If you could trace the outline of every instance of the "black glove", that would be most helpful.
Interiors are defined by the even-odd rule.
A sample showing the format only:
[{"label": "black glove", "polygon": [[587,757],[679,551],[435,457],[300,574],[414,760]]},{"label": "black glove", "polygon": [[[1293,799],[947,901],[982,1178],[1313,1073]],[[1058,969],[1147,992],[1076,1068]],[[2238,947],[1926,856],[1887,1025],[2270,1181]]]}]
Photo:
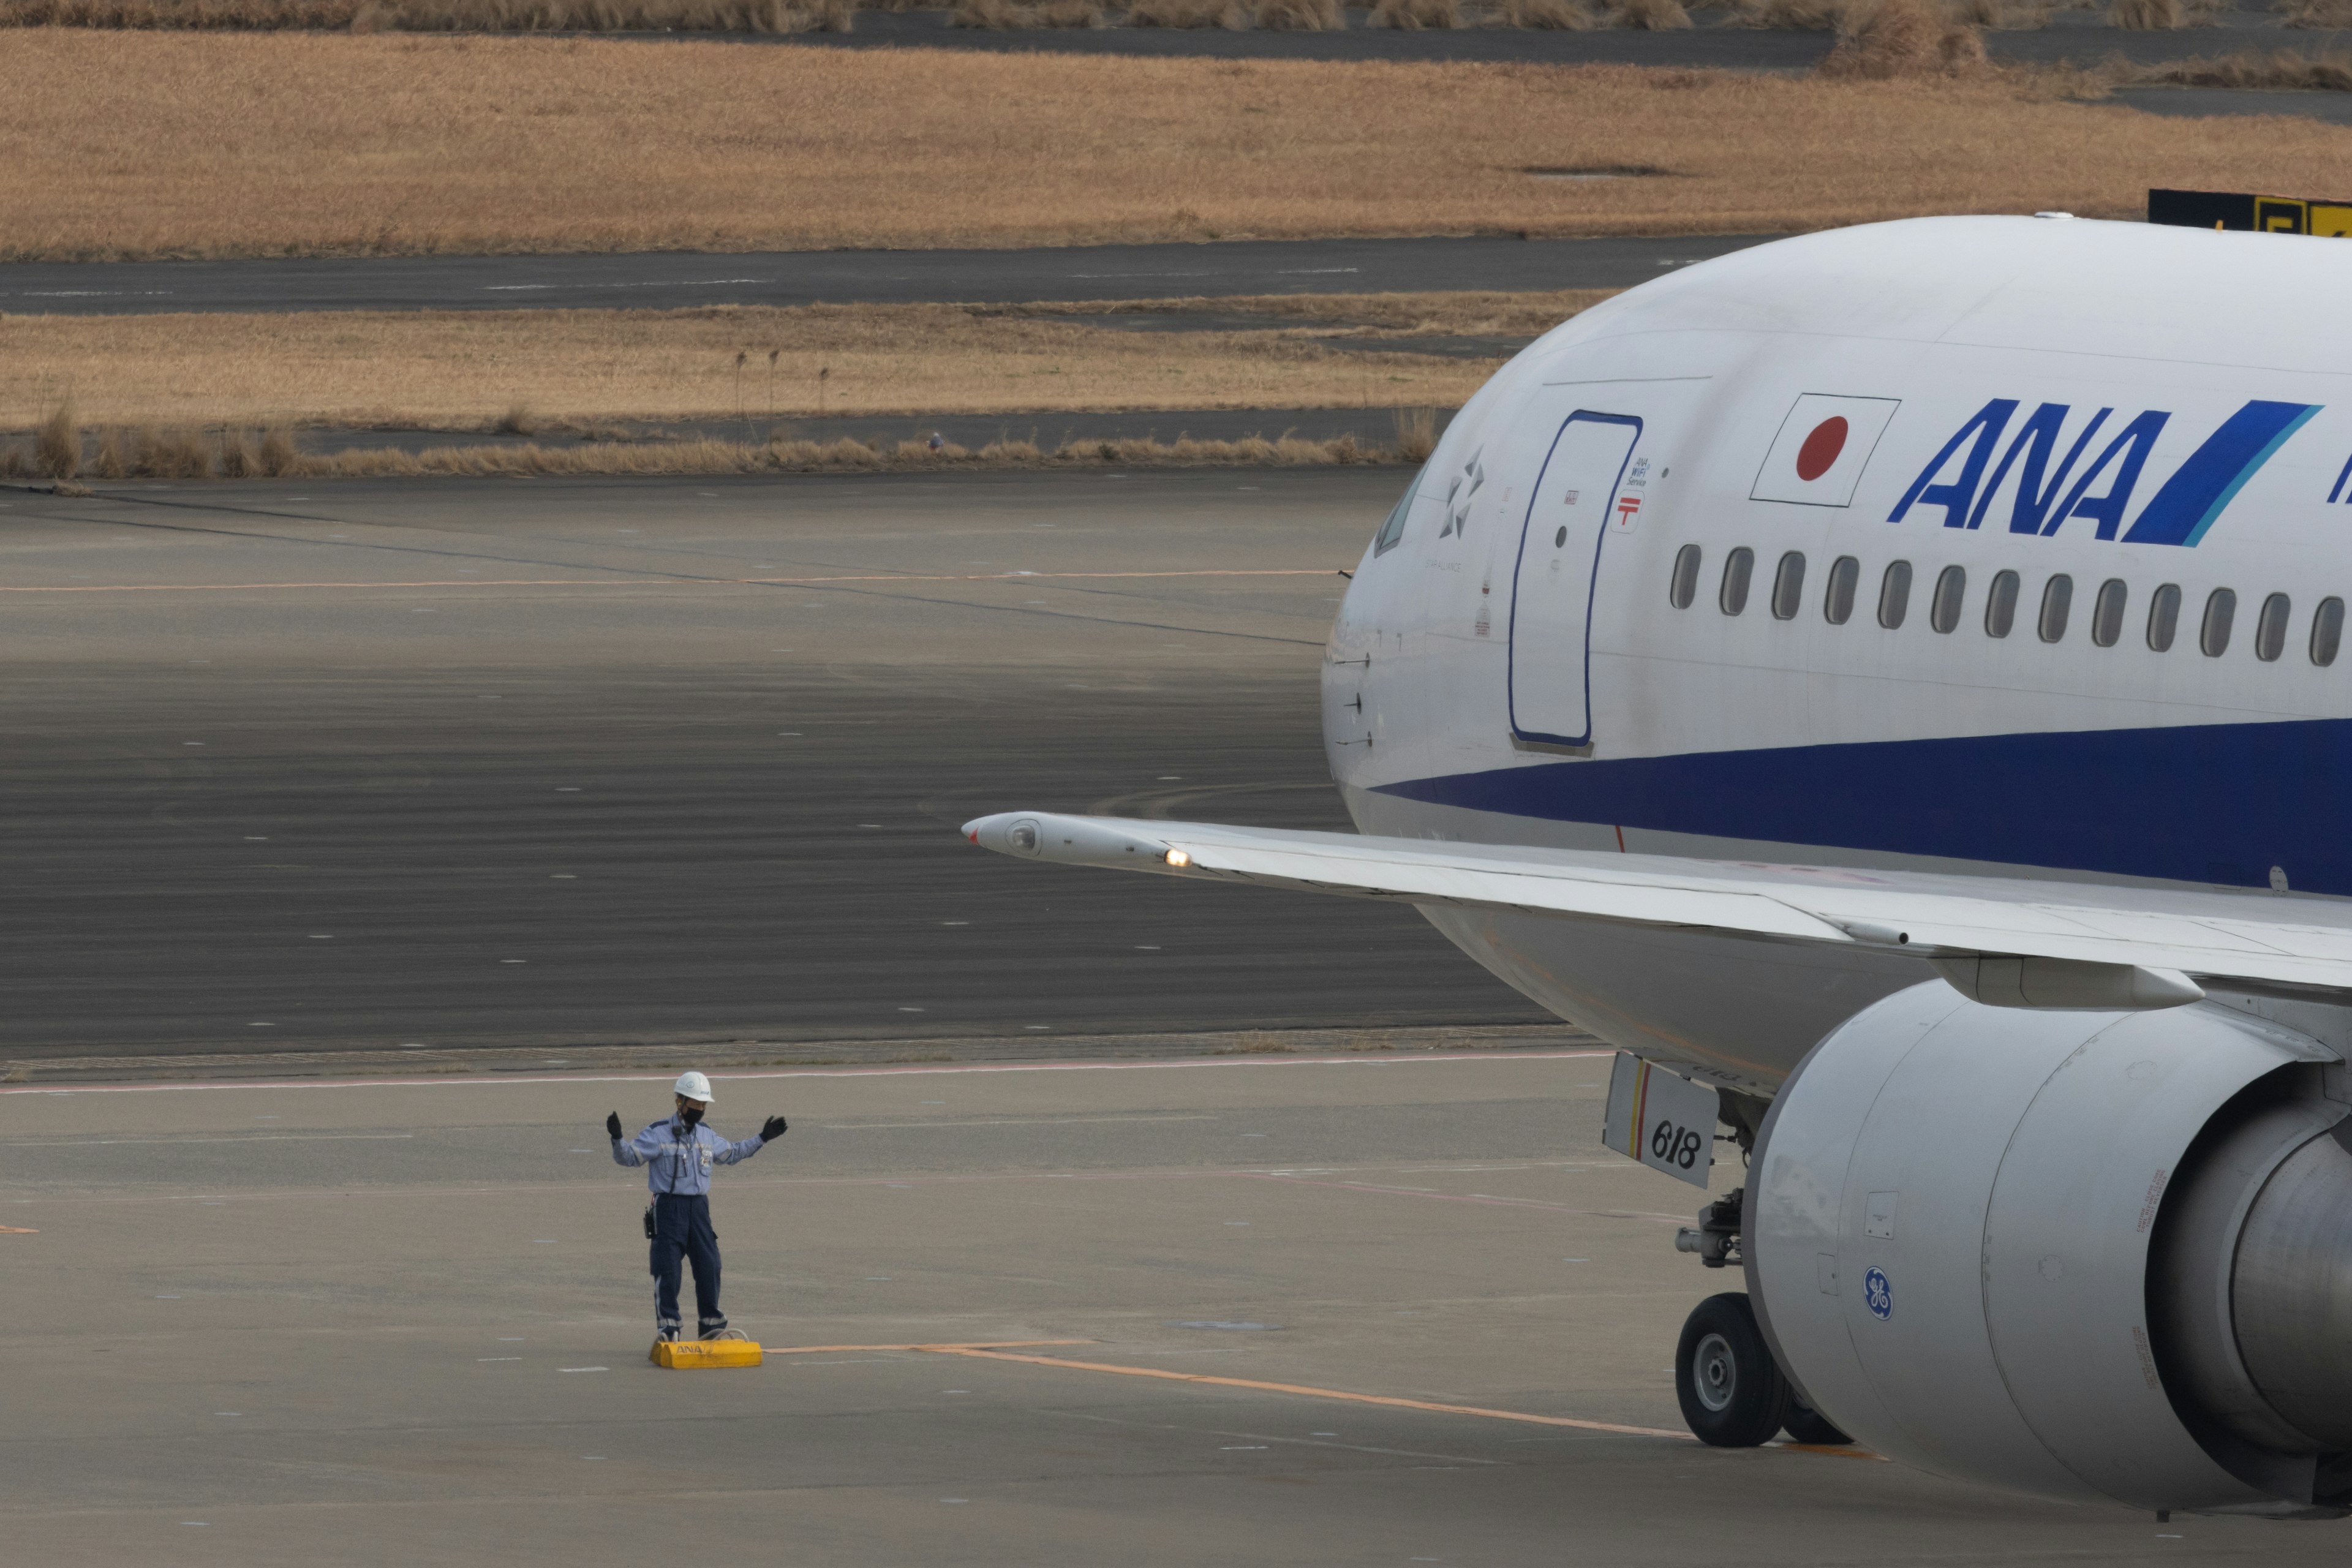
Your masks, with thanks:
[{"label": "black glove", "polygon": [[623,1127],[618,1116],[616,1112],[609,1114],[605,1124],[610,1140],[619,1142],[623,1136]]},{"label": "black glove", "polygon": [[772,1142],[780,1137],[788,1131],[788,1123],[782,1116],[771,1116],[762,1125],[760,1135],[763,1142]]}]

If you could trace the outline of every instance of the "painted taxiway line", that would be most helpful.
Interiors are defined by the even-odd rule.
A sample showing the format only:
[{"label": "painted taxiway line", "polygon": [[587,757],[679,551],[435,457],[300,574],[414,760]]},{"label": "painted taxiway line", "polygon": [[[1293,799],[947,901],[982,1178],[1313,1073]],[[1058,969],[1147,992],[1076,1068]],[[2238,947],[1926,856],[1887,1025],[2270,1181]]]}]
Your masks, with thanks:
[{"label": "painted taxiway line", "polygon": [[[1339,1390],[1321,1387],[1013,1352],[1024,1350],[1100,1342],[1090,1340],[1048,1340],[1027,1342],[981,1342],[963,1343],[834,1345],[762,1348],[767,1355],[783,1355],[860,1352],[898,1352],[952,1355],[1070,1370],[1276,1393],[1312,1398],[1623,1435],[1697,1441],[1690,1432]],[[1765,1447],[1826,1457],[1886,1462],[1884,1456],[1856,1447],[1783,1441]]]},{"label": "painted taxiway line", "polygon": [[[1481,1051],[1400,1055],[1374,1053],[1280,1058],[1264,1057],[1138,1060],[883,1066],[868,1068],[816,1068],[709,1074],[713,1083],[782,1079],[1079,1071],[1149,1071],[1233,1068],[1277,1068],[1331,1065],[1377,1067],[1596,1058],[1614,1056],[1611,1049]],[[402,1088],[479,1088],[533,1085],[671,1082],[675,1075],[658,1074],[438,1075],[427,1078],[222,1081],[71,1085],[0,1085],[0,1097],[236,1090],[306,1090]]]},{"label": "painted taxiway line", "polygon": [[918,1343],[809,1345],[783,1347],[761,1346],[764,1355],[792,1355],[861,1352],[917,1352],[939,1353],[1081,1345],[1100,1342],[1087,1339],[1053,1339],[1047,1340],[1007,1342],[978,1342],[964,1343]]},{"label": "painted taxiway line", "polygon": [[105,584],[0,584],[0,594],[32,595],[64,594],[248,592],[372,589],[400,590],[512,587],[614,587],[770,585],[814,587],[840,584],[896,583],[982,583],[1032,584],[1040,582],[1279,577],[1297,575],[1326,577],[1337,574],[1333,568],[1267,569],[1204,569],[1145,572],[1075,573],[1018,572],[975,574],[883,574],[812,577],[730,577],[678,574],[615,566],[613,576],[586,579],[492,579]]},{"label": "painted taxiway line", "polygon": [[938,1353],[1063,1369],[1288,1394],[1297,1396],[1623,1435],[1696,1441],[1688,1432],[1329,1389],[1321,1387],[1018,1353],[1004,1350],[977,1347],[933,1346]]}]

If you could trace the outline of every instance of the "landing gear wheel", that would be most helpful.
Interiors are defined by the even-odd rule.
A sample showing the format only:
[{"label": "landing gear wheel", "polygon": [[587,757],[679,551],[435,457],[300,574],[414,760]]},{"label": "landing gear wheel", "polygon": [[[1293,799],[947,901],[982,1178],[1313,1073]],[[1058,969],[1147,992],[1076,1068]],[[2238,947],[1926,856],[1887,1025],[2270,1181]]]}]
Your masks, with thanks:
[{"label": "landing gear wheel", "polygon": [[1675,1369],[1676,1395],[1684,1416],[1693,1434],[1710,1446],[1734,1447],[1758,1447],[1776,1436],[1790,1414],[1791,1392],[1758,1327],[1747,1295],[1725,1292],[1702,1301],[1686,1321],[1678,1343]]},{"label": "landing gear wheel", "polygon": [[1801,1444],[1829,1447],[1844,1447],[1851,1444],[1852,1438],[1816,1411],[1799,1403],[1792,1393],[1790,1408],[1783,1426],[1793,1441]]}]

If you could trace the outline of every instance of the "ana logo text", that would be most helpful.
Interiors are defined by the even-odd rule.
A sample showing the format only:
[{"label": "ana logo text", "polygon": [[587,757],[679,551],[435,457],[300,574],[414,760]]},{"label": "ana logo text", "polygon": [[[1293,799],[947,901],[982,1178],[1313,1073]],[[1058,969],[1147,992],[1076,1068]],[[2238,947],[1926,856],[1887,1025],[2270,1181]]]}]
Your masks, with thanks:
[{"label": "ana logo text", "polygon": [[2125,521],[2154,447],[2174,416],[2167,411],[2147,410],[2116,424],[2113,408],[2100,408],[2075,420],[2072,405],[2042,402],[2010,432],[2021,400],[1990,400],[1948,440],[1907,488],[1887,520],[1901,522],[1914,508],[1942,508],[1945,527],[1977,529],[1992,514],[2012,532],[2052,536],[2072,519],[2084,519],[2102,541],[2195,546],[2245,483],[2290,437],[2319,411],[2319,405],[2250,399],[2181,461],[2125,528]]}]

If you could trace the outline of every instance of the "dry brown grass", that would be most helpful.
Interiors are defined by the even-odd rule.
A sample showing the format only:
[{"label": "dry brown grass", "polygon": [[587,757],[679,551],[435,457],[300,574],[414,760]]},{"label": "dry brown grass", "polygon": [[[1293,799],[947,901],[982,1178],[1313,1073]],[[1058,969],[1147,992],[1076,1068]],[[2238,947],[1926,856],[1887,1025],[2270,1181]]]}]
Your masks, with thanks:
[{"label": "dry brown grass", "polygon": [[955,26],[995,30],[1016,30],[1094,27],[1103,26],[1106,19],[1102,7],[1092,0],[1044,0],[1043,4],[1024,5],[1009,0],[960,0],[950,18]]},{"label": "dry brown grass", "polygon": [[[1123,438],[1071,440],[1047,450],[1026,439],[1000,439],[974,451],[950,442],[935,453],[922,442],[867,443],[846,437],[819,442],[781,433],[740,442],[711,438],[568,446],[443,446],[415,451],[394,447],[348,448],[328,454],[300,455],[266,437],[257,449],[244,432],[225,433],[216,459],[198,443],[194,459],[159,445],[133,447],[125,466],[100,473],[102,478],[208,479],[514,476],[639,476],[991,468],[1104,465],[1134,467],[1321,466],[1423,460],[1427,448],[1402,451],[1365,445],[1350,435],[1316,441],[1287,434],[1228,440]],[[0,444],[0,479],[36,478],[33,457],[15,445]],[[88,497],[92,491],[61,476],[51,477],[58,495]],[[100,433],[100,447],[125,435],[110,429]]]},{"label": "dry brown grass", "polygon": [[1731,25],[1759,28],[1799,30],[1837,30],[1846,26],[1859,0],[1746,0],[1732,13]]},{"label": "dry brown grass", "polygon": [[57,479],[72,479],[80,468],[81,446],[77,411],[72,404],[62,404],[37,427],[33,446],[33,461],[37,473]]},{"label": "dry brown grass", "polygon": [[1126,14],[1125,21],[1129,26],[1182,29],[1220,28],[1230,30],[1245,30],[1251,24],[1250,15],[1239,0],[1137,0]]},{"label": "dry brown grass", "polygon": [[[396,30],[485,32],[758,31],[803,30],[772,25],[781,0],[0,0],[0,27],[70,26],[108,29],[180,31],[350,30],[365,33]],[[856,0],[838,0],[839,9],[854,19]]]},{"label": "dry brown grass", "polygon": [[1546,30],[1588,30],[1602,26],[1602,18],[1586,0],[1502,0],[1487,13],[1488,20],[1498,26]]},{"label": "dry brown grass", "polygon": [[692,32],[786,33],[853,30],[859,0],[0,0],[0,27],[67,26],[109,29],[196,31],[348,30],[362,34],[387,32]]},{"label": "dry brown grass", "polygon": [[1423,408],[1399,411],[1394,417],[1395,436],[1393,449],[1400,459],[1407,461],[1425,461],[1434,448],[1438,434],[1436,410]]},{"label": "dry brown grass", "polygon": [[1695,25],[1680,0],[1617,0],[1609,14],[1609,21],[1615,26],[1637,30],[1665,30],[1689,28]]},{"label": "dry brown grass", "polygon": [[1949,9],[1953,21],[1982,29],[2008,31],[2038,30],[2049,26],[2054,7],[2044,0],[1956,0]]},{"label": "dry brown grass", "polygon": [[1854,15],[1841,33],[1838,43],[1818,68],[1819,75],[1832,80],[1890,80],[1980,74],[1987,68],[1987,58],[1980,36],[1974,27],[1953,20],[1950,13],[1935,0],[1878,0],[1877,4]]},{"label": "dry brown grass", "polygon": [[1252,15],[1256,26],[1262,29],[1286,31],[1317,31],[1343,29],[1347,24],[1339,0],[1255,0]]},{"label": "dry brown grass", "polygon": [[2106,16],[2110,26],[2126,30],[2169,30],[2216,25],[2231,7],[2231,0],[2112,0]]},{"label": "dry brown grass", "polygon": [[[2314,89],[2352,91],[2352,58],[2337,55],[2312,57],[2283,49],[2267,55],[2243,53],[2210,59],[2197,58],[2145,68],[2127,79],[2143,83],[2192,87]],[[2260,181],[2236,188],[2263,189]]]},{"label": "dry brown grass", "polygon": [[[1170,300],[1027,307],[861,306],[662,311],[385,312],[108,317],[0,317],[0,412],[47,410],[68,385],[92,421],[142,432],[113,438],[125,472],[164,460],[148,453],[189,428],[250,430],[297,424],[476,429],[517,435],[614,420],[713,420],[814,415],[821,405],[830,415],[1460,404],[1499,362],[1339,348],[1349,338],[1470,333],[1522,336],[1542,331],[1604,294],[1566,291],[1537,296],[1479,294],[1194,301],[1220,311],[1263,316],[1259,330],[1147,333],[1070,321],[1064,315],[1182,309]],[[736,355],[778,353],[773,407],[764,374],[736,391]]]},{"label": "dry brown grass", "polygon": [[[11,90],[0,96],[0,253],[12,258],[1047,244],[1381,234],[1707,232],[1803,229],[1926,212],[2065,210],[2116,217],[2137,214],[2149,186],[2327,188],[2352,155],[2352,132],[2314,121],[2157,120],[2032,97],[2007,79],[1818,81],[1767,75],[1591,68],[752,49],[686,40],[658,48],[604,40],[131,34],[37,30],[10,37]],[[1573,182],[1528,179],[1527,167],[1658,167],[1673,178]]]},{"label": "dry brown grass", "polygon": [[1368,14],[1368,26],[1406,30],[1457,28],[1467,25],[1470,19],[1460,0],[1380,0]]},{"label": "dry brown grass", "polygon": [[2272,8],[2282,16],[2282,26],[2294,28],[2352,29],[2352,0],[2278,0]]}]

